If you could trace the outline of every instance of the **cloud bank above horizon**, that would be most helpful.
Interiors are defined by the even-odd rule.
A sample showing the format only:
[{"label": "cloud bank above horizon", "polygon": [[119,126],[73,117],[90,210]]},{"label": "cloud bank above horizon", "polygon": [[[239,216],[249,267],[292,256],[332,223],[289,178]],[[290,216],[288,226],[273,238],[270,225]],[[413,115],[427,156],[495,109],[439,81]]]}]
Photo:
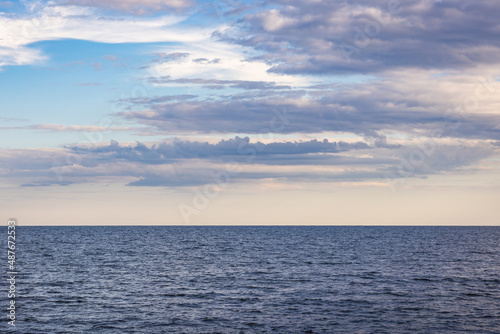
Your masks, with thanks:
[{"label": "cloud bank above horizon", "polygon": [[0,71],[3,99],[1,123],[0,178],[6,186],[42,188],[57,185],[120,184],[132,187],[164,187],[181,190],[210,184],[221,187],[221,178],[233,183],[315,187],[319,184],[362,184],[393,189],[406,180],[476,174],[482,185],[500,186],[494,175],[499,171],[500,135],[500,28],[497,17],[500,4],[491,1],[363,0],[348,2],[288,0],[207,2],[179,0],[123,1],[60,0],[56,1],[5,1],[0,3]]}]

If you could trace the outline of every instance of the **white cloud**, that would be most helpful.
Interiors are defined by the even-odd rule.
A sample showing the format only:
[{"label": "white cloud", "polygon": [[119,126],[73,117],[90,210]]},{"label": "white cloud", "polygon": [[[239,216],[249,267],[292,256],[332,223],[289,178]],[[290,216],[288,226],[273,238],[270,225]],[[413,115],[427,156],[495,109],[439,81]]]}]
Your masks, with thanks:
[{"label": "white cloud", "polygon": [[29,64],[45,59],[39,51],[27,47],[27,45],[40,41],[67,39],[77,39],[105,43],[139,43],[162,42],[196,42],[206,39],[210,34],[212,30],[178,28],[174,26],[185,19],[185,17],[172,15],[152,18],[111,17],[98,15],[95,9],[73,6],[46,6],[30,16],[14,18],[10,17],[5,14],[0,13],[0,65],[23,64]]},{"label": "white cloud", "polygon": [[[67,39],[77,39],[103,43],[135,43],[174,42],[180,44],[167,50],[163,49],[157,52],[187,52],[188,56],[172,62],[157,64],[150,69],[151,76],[170,76],[174,78],[195,78],[275,82],[294,86],[307,84],[305,79],[289,75],[280,75],[266,72],[271,66],[262,61],[245,61],[251,54],[251,49],[215,41],[210,37],[214,30],[224,31],[224,27],[190,28],[175,26],[187,17],[174,15],[151,18],[140,18],[100,16],[96,8],[76,6],[48,6],[33,11],[39,13],[30,17],[12,18],[0,14],[0,65],[17,65],[32,64],[46,59],[39,50],[28,47],[29,44],[40,41]],[[122,6],[130,6],[137,1],[128,1]],[[152,6],[158,2],[153,0],[145,3]],[[210,61],[193,61],[204,57]],[[84,1],[86,4],[94,1]]]},{"label": "white cloud", "polygon": [[47,58],[38,50],[25,47],[17,47],[9,48],[0,46],[0,67],[8,65],[22,65],[31,64],[43,61]]},{"label": "white cloud", "polygon": [[[208,39],[195,44],[187,45],[160,50],[165,53],[186,53],[187,55],[171,61],[157,64],[152,66],[150,70],[151,75],[160,77],[164,76],[168,76],[172,79],[205,79],[228,80],[259,81],[273,82],[295,86],[300,86],[308,84],[308,80],[305,76],[281,75],[267,72],[271,66],[262,61],[245,61],[253,50],[246,48]],[[206,61],[196,61],[201,59],[206,59]]]},{"label": "white cloud", "polygon": [[97,7],[142,15],[154,11],[159,11],[167,9],[181,9],[187,7],[192,3],[188,0],[108,0],[104,1],[100,0],[67,0],[62,3],[83,6]]},{"label": "white cloud", "polygon": [[[262,61],[245,61],[251,54],[251,49],[215,41],[210,37],[214,30],[224,31],[224,27],[191,28],[175,26],[187,17],[174,15],[151,18],[141,18],[101,16],[96,8],[76,6],[48,6],[34,10],[31,17],[13,18],[0,14],[0,65],[20,65],[37,63],[46,59],[40,51],[29,47],[29,44],[40,41],[67,39],[77,39],[103,43],[135,43],[174,42],[180,44],[168,50],[159,50],[159,52],[187,52],[188,56],[173,62],[157,64],[150,69],[153,76],[170,76],[174,78],[196,78],[274,82],[295,86],[307,84],[304,77],[267,73],[271,66]],[[127,1],[122,6],[130,6],[138,1]],[[152,6],[158,2],[153,0],[145,3]],[[193,61],[204,57],[210,61]],[[85,0],[86,3],[94,2]]]},{"label": "white cloud", "polygon": [[281,29],[285,27],[293,24],[297,22],[298,20],[291,18],[287,17],[280,13],[280,11],[276,9],[271,9],[271,10],[259,13],[255,16],[262,20],[262,25],[266,31],[273,32]]},{"label": "white cloud", "polygon": [[195,41],[204,38],[205,33],[182,28],[182,35],[180,29],[171,27],[185,19],[181,16],[165,16],[152,19],[137,19],[125,17],[112,17],[100,16],[88,8],[72,7],[54,7],[48,6],[37,17],[12,19],[5,16],[0,16],[0,46],[13,47],[27,45],[36,41],[66,39],[78,39],[106,43],[145,42],[159,42],[163,41],[176,42]]}]

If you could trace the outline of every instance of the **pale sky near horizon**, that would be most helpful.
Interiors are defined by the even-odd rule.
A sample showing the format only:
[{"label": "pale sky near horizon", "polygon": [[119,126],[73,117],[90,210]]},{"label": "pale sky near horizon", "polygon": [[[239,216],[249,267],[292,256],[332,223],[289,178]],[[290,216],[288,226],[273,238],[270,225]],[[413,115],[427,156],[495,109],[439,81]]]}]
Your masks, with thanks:
[{"label": "pale sky near horizon", "polygon": [[20,225],[263,225],[499,225],[497,204],[500,199],[500,32],[497,16],[500,2],[464,0],[373,0],[339,1],[275,0],[263,1],[129,0],[125,1],[57,0],[53,1],[0,1],[0,219],[17,218]]}]

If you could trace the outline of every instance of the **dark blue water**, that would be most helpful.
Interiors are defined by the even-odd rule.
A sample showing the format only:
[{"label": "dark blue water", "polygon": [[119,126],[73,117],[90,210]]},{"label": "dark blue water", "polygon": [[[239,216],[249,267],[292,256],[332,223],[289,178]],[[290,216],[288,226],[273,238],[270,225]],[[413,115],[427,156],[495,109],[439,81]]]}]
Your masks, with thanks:
[{"label": "dark blue water", "polygon": [[[500,333],[500,227],[57,227],[22,227],[18,228],[17,250],[19,274],[17,284],[17,333],[353,333]],[[7,332],[7,311],[0,332]],[[6,309],[6,300],[2,299],[2,309]],[[4,280],[4,291],[9,288]]]}]

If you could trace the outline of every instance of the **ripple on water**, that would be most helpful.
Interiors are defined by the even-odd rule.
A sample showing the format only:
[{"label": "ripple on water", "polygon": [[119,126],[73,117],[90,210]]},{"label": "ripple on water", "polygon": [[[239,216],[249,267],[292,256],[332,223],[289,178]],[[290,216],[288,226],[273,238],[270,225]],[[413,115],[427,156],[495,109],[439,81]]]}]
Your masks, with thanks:
[{"label": "ripple on water", "polygon": [[19,254],[18,311],[17,333],[305,333],[500,333],[500,301],[499,256],[500,228],[466,227],[19,227],[20,231],[16,245]]}]

